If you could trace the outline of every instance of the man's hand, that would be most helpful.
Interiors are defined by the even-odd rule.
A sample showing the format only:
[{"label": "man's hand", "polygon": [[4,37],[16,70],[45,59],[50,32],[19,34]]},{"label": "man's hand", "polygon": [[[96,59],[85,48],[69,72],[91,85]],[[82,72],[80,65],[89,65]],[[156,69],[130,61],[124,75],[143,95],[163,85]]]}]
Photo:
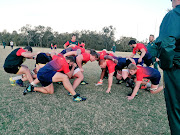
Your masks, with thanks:
[{"label": "man's hand", "polygon": [[139,58],[138,61],[138,63],[142,62],[142,58]]},{"label": "man's hand", "polygon": [[132,96],[127,96],[128,100],[131,100],[135,98]]},{"label": "man's hand", "polygon": [[108,88],[106,91],[106,93],[111,93],[111,90],[110,92],[111,88]]},{"label": "man's hand", "polygon": [[117,64],[118,62],[118,60],[114,59],[114,63]]},{"label": "man's hand", "polygon": [[159,62],[161,60],[158,58],[156,58],[156,62]]}]

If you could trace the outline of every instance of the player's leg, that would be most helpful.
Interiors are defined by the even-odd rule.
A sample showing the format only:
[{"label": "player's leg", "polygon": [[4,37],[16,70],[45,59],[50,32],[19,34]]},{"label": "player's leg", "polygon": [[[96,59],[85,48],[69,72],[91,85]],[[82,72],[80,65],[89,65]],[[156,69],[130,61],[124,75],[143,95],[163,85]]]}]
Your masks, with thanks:
[{"label": "player's leg", "polygon": [[57,82],[62,81],[64,86],[67,91],[68,89],[68,93],[69,91],[73,96],[73,101],[84,101],[87,99],[85,98],[80,97],[80,94],[77,94],[74,90],[69,80],[68,76],[59,72],[58,72],[52,77],[52,81],[55,82]]},{"label": "player's leg", "polygon": [[159,86],[158,88],[158,85],[153,85],[152,83],[150,90],[151,93],[154,94],[158,93],[163,90],[163,86]]},{"label": "player's leg", "polygon": [[18,72],[16,73],[19,74],[25,74],[27,78],[27,79],[30,83],[34,81],[33,80],[30,70],[26,67],[28,66],[21,65],[21,66]]},{"label": "player's leg", "polygon": [[[152,94],[155,94],[158,93],[163,90],[163,86],[159,86],[160,78],[161,78],[160,72],[159,75],[156,78],[153,78],[149,80],[151,81],[152,84],[151,85],[150,91]],[[159,87],[158,86],[159,86]]]},{"label": "player's leg", "polygon": [[96,86],[101,85],[103,84],[103,80],[106,70],[107,69],[102,69],[101,76],[100,77],[100,81],[99,79],[98,83],[95,84]]},{"label": "player's leg", "polygon": [[51,84],[45,87],[34,87],[34,91],[40,92],[46,94],[53,94],[54,93],[54,89],[53,84],[52,82]]},{"label": "player's leg", "polygon": [[76,94],[69,80],[67,75],[66,75],[62,73],[58,72],[52,77],[52,81],[55,82],[61,82],[59,81],[63,82],[63,84],[65,88],[66,89],[73,95],[75,95]]},{"label": "player's leg", "polygon": [[78,67],[74,72],[73,78],[76,78],[73,83],[73,88],[74,90],[78,87],[76,86],[80,86],[79,85],[84,78],[84,76]]}]

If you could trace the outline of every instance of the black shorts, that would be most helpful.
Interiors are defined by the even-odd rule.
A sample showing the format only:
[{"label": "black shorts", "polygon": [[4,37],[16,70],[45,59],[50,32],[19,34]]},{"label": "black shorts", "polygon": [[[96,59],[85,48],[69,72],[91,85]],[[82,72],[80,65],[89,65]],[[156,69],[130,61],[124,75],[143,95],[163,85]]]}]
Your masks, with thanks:
[{"label": "black shorts", "polygon": [[51,61],[50,57],[48,56],[44,53],[41,53],[37,55],[36,60],[36,64],[46,64],[50,61]]},{"label": "black shorts", "polygon": [[150,59],[143,59],[145,64],[149,67],[150,66],[153,64],[152,58]]},{"label": "black shorts", "polygon": [[21,67],[22,66],[14,66],[16,67],[8,68],[4,67],[4,70],[8,73],[17,74],[19,70]]}]

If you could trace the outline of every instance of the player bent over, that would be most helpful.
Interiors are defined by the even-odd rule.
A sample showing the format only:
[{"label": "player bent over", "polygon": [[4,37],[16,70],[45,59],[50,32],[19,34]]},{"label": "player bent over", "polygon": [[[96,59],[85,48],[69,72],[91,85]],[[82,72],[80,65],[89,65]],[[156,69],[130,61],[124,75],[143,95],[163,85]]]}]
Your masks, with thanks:
[{"label": "player bent over", "polygon": [[[73,94],[73,101],[84,101],[87,99],[85,98],[80,97],[80,95],[75,92],[69,80],[73,75],[74,70],[76,66],[77,65],[73,62],[75,61],[73,57],[70,56],[65,58],[54,55],[53,58],[53,60],[48,63],[38,71],[37,75],[37,79],[35,79],[33,83],[29,84],[29,85],[26,89],[23,94],[25,95],[27,92],[31,92],[36,91],[41,92],[47,94],[53,94],[54,92],[53,82],[63,82],[64,87],[71,93],[72,96]],[[36,84],[40,82],[41,83],[43,87],[34,87],[35,83]],[[69,70],[69,66],[73,66],[72,67],[71,71]],[[62,71],[65,73],[58,72],[56,71]]]},{"label": "player bent over", "polygon": [[[4,66],[3,66],[5,71],[8,73],[21,75],[25,74],[24,75],[30,83],[34,80],[33,79],[30,71],[27,66],[23,65],[20,65],[27,59],[25,58],[33,59],[33,56],[37,55],[36,53],[32,53],[33,50],[32,49],[30,46],[26,46],[25,48],[18,48],[14,50],[9,54],[5,60]],[[16,80],[22,79],[22,76],[18,76],[16,77],[12,77],[9,79],[12,86],[16,86],[15,85]]]},{"label": "player bent over", "polygon": [[136,75],[136,81],[134,89],[131,95],[132,96],[128,96],[128,100],[132,100],[136,95],[144,78],[150,79],[151,83],[152,83],[151,85],[150,92],[153,94],[159,93],[163,88],[163,86],[158,87],[160,80],[161,76],[159,71],[153,68],[149,67],[136,66],[134,63],[131,63],[128,67],[129,73],[132,75]]},{"label": "player bent over", "polygon": [[144,62],[147,66],[151,66],[153,64],[152,60],[152,56],[151,55],[148,51],[145,45],[141,43],[137,43],[133,40],[132,39],[129,43],[130,47],[134,48],[133,49],[133,51],[130,57],[132,57],[132,59],[137,52],[140,56],[138,60],[138,63],[142,62],[143,59],[144,61]]}]

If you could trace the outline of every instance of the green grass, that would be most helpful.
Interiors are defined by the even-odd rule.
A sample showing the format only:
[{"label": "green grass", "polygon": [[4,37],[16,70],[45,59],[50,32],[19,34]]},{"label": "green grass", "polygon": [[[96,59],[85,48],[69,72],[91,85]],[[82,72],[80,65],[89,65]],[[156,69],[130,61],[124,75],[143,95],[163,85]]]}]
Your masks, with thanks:
[{"label": "green grass", "polygon": [[[72,97],[67,96],[67,92],[62,85],[54,84],[55,88],[55,93],[51,95],[48,95],[40,93],[29,93],[25,96],[21,95],[25,88],[17,87],[19,86],[12,87],[9,82],[9,77],[16,75],[8,74],[3,70],[2,66],[6,57],[12,50],[8,47],[4,50],[0,45],[0,66],[0,118],[0,134],[14,135],[19,134],[48,134],[73,135],[77,134],[88,135],[86,134],[97,135],[166,135],[170,134],[167,117],[163,92],[153,95],[146,91],[140,90],[138,97],[131,101],[127,101],[127,94],[131,92],[130,88],[125,87],[125,84],[117,85],[115,78],[111,90],[111,94],[105,94],[108,85],[105,79],[103,86],[96,87],[95,84],[99,79],[101,70],[96,62],[89,62],[82,68],[86,69],[84,73],[86,81],[90,83],[87,85],[81,85],[77,88],[77,92],[83,96],[87,97],[87,101],[78,103],[72,101]],[[26,60],[25,64],[32,70],[36,61],[30,60]],[[40,51],[50,51],[50,49],[34,48],[35,52]],[[129,55],[129,53],[117,53],[117,55],[125,56]]]}]

